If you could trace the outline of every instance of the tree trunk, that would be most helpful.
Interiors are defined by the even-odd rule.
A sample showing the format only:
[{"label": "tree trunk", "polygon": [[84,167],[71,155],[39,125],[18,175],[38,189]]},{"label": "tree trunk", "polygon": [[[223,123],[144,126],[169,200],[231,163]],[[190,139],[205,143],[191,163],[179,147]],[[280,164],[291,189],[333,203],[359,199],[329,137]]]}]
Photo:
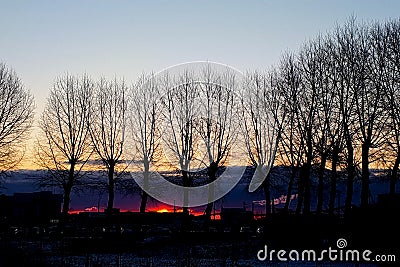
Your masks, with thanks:
[{"label": "tree trunk", "polygon": [[149,161],[145,159],[144,162],[144,174],[143,172],[144,178],[144,185],[143,185],[145,190],[142,190],[141,196],[140,213],[145,213],[146,211],[146,207],[148,198],[148,194],[146,192],[147,188],[148,190],[149,176],[150,172],[149,171],[150,167],[149,166]]},{"label": "tree trunk", "polygon": [[271,214],[271,201],[270,184],[270,178],[271,170],[267,175],[265,179],[262,184],[265,196],[266,203],[265,207],[266,217],[268,220]]},{"label": "tree trunk", "polygon": [[306,215],[310,213],[311,205],[311,189],[310,176],[311,172],[312,156],[312,140],[311,131],[310,131],[308,136],[307,145],[307,161],[305,165],[304,172],[302,175],[304,178],[304,202],[303,213]]},{"label": "tree trunk", "polygon": [[350,214],[352,206],[353,188],[355,175],[354,156],[354,150],[352,144],[352,140],[350,135],[348,129],[345,128],[345,133],[347,153],[347,189],[345,203],[345,215],[347,218]]},{"label": "tree trunk", "polygon": [[400,149],[397,154],[396,160],[392,169],[390,177],[390,189],[389,194],[394,195],[396,192],[396,184],[398,175],[398,171],[400,163]]},{"label": "tree trunk", "polygon": [[108,173],[108,200],[107,211],[111,213],[114,206],[115,187],[114,174],[115,166],[116,165],[111,163],[109,166]]},{"label": "tree trunk", "polygon": [[304,166],[302,166],[300,170],[300,173],[298,181],[298,199],[296,209],[296,215],[300,215],[301,214],[301,210],[303,205],[304,195],[304,179],[302,175]]},{"label": "tree trunk", "polygon": [[323,153],[321,156],[321,160],[320,167],[318,175],[318,191],[317,208],[316,212],[317,214],[321,214],[323,206],[324,192],[324,177],[326,164],[327,158],[327,153]]},{"label": "tree trunk", "polygon": [[332,163],[331,180],[330,189],[329,208],[329,214],[332,215],[334,214],[335,203],[336,193],[337,176],[337,172],[338,154],[337,149],[334,148],[333,150],[332,157]]},{"label": "tree trunk", "polygon": [[[213,185],[209,187],[209,191],[208,202],[205,213],[206,215],[207,220],[210,220],[211,218],[212,210],[214,202],[212,201],[214,198],[214,187]],[[207,171],[209,179],[209,183],[211,183],[215,181],[216,179],[216,174],[218,170],[218,164],[214,162],[212,162],[208,168]]]},{"label": "tree trunk", "polygon": [[302,175],[304,179],[304,184],[303,182],[304,190],[304,203],[303,212],[306,216],[310,213],[311,205],[311,187],[310,178],[313,152],[312,137],[313,139],[312,135],[311,126],[307,131],[307,141],[306,139],[307,149],[306,160],[307,160],[305,165],[304,172]]},{"label": "tree trunk", "polygon": [[292,167],[292,170],[288,186],[288,192],[287,190],[286,201],[283,210],[284,213],[288,213],[293,188],[294,180],[296,176],[297,172],[297,168],[296,167]]},{"label": "tree trunk", "polygon": [[310,181],[311,165],[311,161],[304,166],[304,171],[302,175],[304,176],[304,199],[303,214],[307,215],[310,213],[311,205],[311,194]]},{"label": "tree trunk", "polygon": [[75,165],[73,161],[70,162],[72,162],[68,173],[68,179],[67,183],[65,183],[63,187],[64,187],[63,207],[63,211],[62,212],[64,216],[68,215],[70,202],[70,196],[72,189],[72,187],[74,183],[74,179]]},{"label": "tree trunk", "polygon": [[362,144],[362,175],[361,179],[362,183],[361,190],[361,203],[360,207],[363,208],[367,208],[368,204],[369,188],[369,154],[370,142],[366,141],[366,142]]},{"label": "tree trunk", "polygon": [[64,217],[65,216],[68,215],[70,200],[70,196],[72,189],[72,183],[69,182],[69,181],[65,184],[64,188],[63,205],[63,209],[62,213]]},{"label": "tree trunk", "polygon": [[142,190],[141,199],[140,209],[140,213],[145,213],[146,211],[146,207],[147,203],[148,195],[144,190]]},{"label": "tree trunk", "polygon": [[[188,206],[189,198],[188,191],[186,190],[185,189],[183,198],[184,197],[183,201],[184,205],[183,208],[183,212],[185,215],[189,215],[189,210],[187,204]],[[183,185],[185,187],[189,187],[190,185],[189,173],[187,171],[183,170],[182,169]]]}]

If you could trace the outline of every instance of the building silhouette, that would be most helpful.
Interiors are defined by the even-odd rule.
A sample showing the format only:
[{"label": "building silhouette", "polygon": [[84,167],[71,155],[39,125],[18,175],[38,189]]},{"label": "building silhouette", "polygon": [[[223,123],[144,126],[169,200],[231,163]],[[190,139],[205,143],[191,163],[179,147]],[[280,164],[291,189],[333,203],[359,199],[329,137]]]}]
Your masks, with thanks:
[{"label": "building silhouette", "polygon": [[51,219],[55,219],[59,217],[61,213],[62,195],[60,194],[54,194],[49,191],[40,191],[42,192],[22,193],[15,193],[11,196],[4,195],[0,195],[0,215],[3,220],[7,220],[16,223],[30,224],[31,223],[48,223]]}]

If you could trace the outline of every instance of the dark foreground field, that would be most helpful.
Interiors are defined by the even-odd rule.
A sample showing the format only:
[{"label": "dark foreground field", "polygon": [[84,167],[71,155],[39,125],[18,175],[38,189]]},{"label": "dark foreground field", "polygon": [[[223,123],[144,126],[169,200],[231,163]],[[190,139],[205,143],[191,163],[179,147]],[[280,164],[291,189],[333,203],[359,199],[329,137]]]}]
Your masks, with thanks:
[{"label": "dark foreground field", "polygon": [[365,212],[354,212],[353,216],[347,219],[335,216],[314,216],[274,215],[268,220],[245,220],[238,218],[228,221],[217,220],[205,225],[204,217],[186,217],[181,214],[152,214],[144,217],[133,213],[110,216],[74,216],[65,221],[50,225],[21,225],[17,226],[3,225],[0,242],[0,266],[119,266],[274,266],[379,266],[383,264],[349,261],[333,262],[328,259],[320,262],[310,260],[281,262],[276,259],[263,261],[257,260],[257,252],[267,245],[269,250],[314,250],[318,252],[329,247],[337,249],[337,239],[344,238],[347,243],[345,249],[371,250],[374,254],[395,255],[397,262],[400,258],[399,233],[400,219],[382,209],[372,209]]}]

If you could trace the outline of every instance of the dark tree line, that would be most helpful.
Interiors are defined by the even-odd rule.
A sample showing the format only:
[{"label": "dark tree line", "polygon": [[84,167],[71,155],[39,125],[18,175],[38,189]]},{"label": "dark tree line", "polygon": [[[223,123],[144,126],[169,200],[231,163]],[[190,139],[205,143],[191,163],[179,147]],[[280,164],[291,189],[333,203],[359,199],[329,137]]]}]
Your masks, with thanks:
[{"label": "dark tree line", "polygon": [[332,32],[308,41],[297,54],[286,54],[278,66],[278,78],[276,93],[283,96],[286,113],[276,161],[291,166],[291,177],[287,191],[293,190],[294,177],[297,177],[297,192],[299,197],[296,212],[310,213],[310,179],[313,165],[318,178],[317,199],[317,213],[322,212],[324,197],[324,181],[326,177],[326,168],[331,169],[330,180],[329,209],[332,214],[334,208],[338,170],[346,169],[347,188],[345,204],[346,213],[350,212],[353,195],[353,184],[358,173],[361,179],[361,208],[367,207],[369,203],[370,164],[374,163],[376,167],[384,164],[391,169],[390,174],[391,184],[390,193],[395,193],[395,185],[398,178],[399,157],[398,150],[398,112],[400,85],[398,68],[400,25],[399,20],[382,23],[359,24],[351,18],[344,26],[339,26]]},{"label": "dark tree line", "polygon": [[[298,193],[296,213],[310,214],[312,204],[312,177],[317,177],[316,213],[325,211],[324,202],[328,202],[328,213],[334,214],[338,179],[345,176],[346,184],[345,213],[351,212],[354,184],[358,176],[361,180],[361,208],[369,205],[371,164],[390,170],[390,193],[395,194],[400,158],[400,21],[394,20],[381,23],[358,23],[352,17],[346,24],[306,42],[297,53],[286,52],[278,64],[265,72],[248,72],[240,85],[235,74],[228,71],[222,74],[206,66],[200,74],[187,71],[177,76],[167,73],[161,77],[143,75],[135,85],[128,87],[123,82],[102,80],[93,83],[87,76],[80,78],[67,75],[56,81],[48,99],[48,104],[41,120],[42,137],[45,141],[38,145],[42,164],[54,173],[58,184],[65,189],[64,211],[68,212],[69,194],[83,166],[91,158],[103,164],[107,170],[109,199],[107,208],[112,210],[116,180],[120,178],[118,172],[126,169],[126,159],[131,159],[144,174],[142,179],[149,180],[152,170],[168,161],[169,167],[179,169],[183,186],[192,186],[192,171],[205,167],[210,182],[215,181],[218,170],[226,165],[235,142],[242,142],[248,156],[248,163],[255,166],[257,177],[250,191],[262,186],[267,200],[266,213],[271,213],[271,168],[280,165],[288,167],[287,200],[283,210],[288,213],[291,194]],[[140,211],[145,213],[148,196],[143,190]],[[210,217],[212,206],[211,202],[204,212]],[[328,183],[330,192],[327,196],[323,193]],[[215,193],[211,187],[210,198]]]},{"label": "dark tree line", "polygon": [[[297,53],[285,53],[278,65],[261,75],[257,72],[249,73],[246,80],[254,80],[245,86],[248,91],[243,95],[244,108],[252,111],[242,120],[245,127],[244,135],[248,136],[251,130],[247,125],[253,125],[253,137],[247,138],[249,154],[252,164],[258,167],[262,165],[254,156],[254,152],[261,149],[264,142],[261,137],[269,131],[262,123],[273,125],[278,138],[275,165],[284,165],[290,168],[287,189],[287,200],[295,191],[298,195],[296,213],[307,214],[311,212],[312,177],[317,177],[316,204],[316,212],[321,213],[324,209],[326,183],[329,184],[328,211],[333,215],[337,191],[336,187],[340,172],[347,182],[345,205],[346,215],[351,211],[355,180],[359,177],[361,181],[361,208],[368,207],[370,200],[370,166],[389,169],[390,193],[395,194],[400,162],[399,153],[399,125],[400,81],[399,71],[400,41],[400,20],[394,20],[383,23],[358,23],[352,17],[345,25],[336,27],[332,32],[319,36],[306,42]],[[268,204],[270,181],[268,175],[263,184]],[[270,102],[264,107],[260,104],[265,96]],[[257,118],[260,109],[263,119]],[[288,201],[283,210],[288,211]],[[267,214],[272,211],[267,204]],[[269,143],[268,149],[275,147]]]}]

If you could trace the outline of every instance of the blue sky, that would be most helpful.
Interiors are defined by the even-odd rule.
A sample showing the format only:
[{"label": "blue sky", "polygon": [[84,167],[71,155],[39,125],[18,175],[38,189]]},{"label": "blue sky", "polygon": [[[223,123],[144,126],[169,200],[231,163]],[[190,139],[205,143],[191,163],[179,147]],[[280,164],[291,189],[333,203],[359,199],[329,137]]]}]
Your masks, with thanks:
[{"label": "blue sky", "polygon": [[55,78],[67,72],[74,74],[87,73],[93,77],[123,77],[129,83],[133,82],[142,72],[157,71],[171,65],[194,60],[208,60],[228,64],[243,71],[250,69],[264,69],[278,62],[280,55],[286,50],[296,50],[307,39],[332,29],[336,23],[342,24],[352,13],[360,20],[382,20],[399,17],[400,1],[306,1],[179,1],[96,1],[92,0],[4,1],[0,0],[0,60],[12,67],[35,96],[39,114],[43,108],[46,96]]}]

